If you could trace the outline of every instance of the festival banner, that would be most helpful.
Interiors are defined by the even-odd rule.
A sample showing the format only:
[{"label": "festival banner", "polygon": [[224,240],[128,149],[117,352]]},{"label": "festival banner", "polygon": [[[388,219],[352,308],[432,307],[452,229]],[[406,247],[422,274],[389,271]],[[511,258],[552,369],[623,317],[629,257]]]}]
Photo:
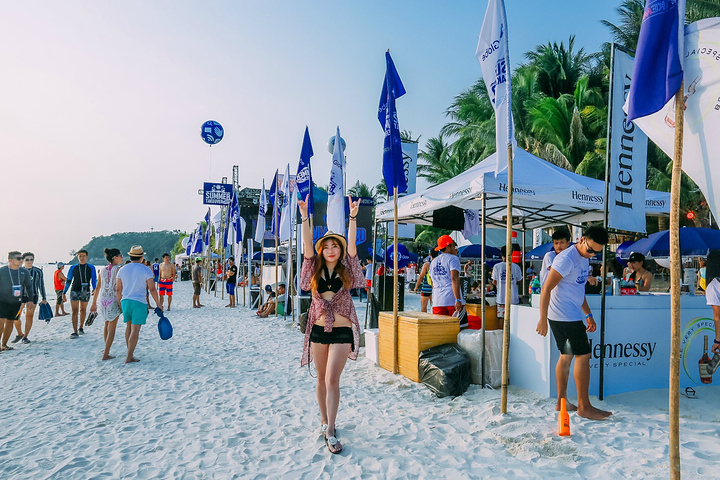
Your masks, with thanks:
[{"label": "festival banner", "polygon": [[508,144],[512,144],[515,150],[514,129],[514,122],[511,105],[511,82],[507,22],[505,8],[503,0],[489,0],[481,30],[475,56],[479,61],[483,78],[492,104],[495,111],[496,123],[496,146],[497,156],[496,175],[507,167],[507,156],[501,153],[507,151]]},{"label": "festival banner", "polygon": [[614,47],[609,121],[611,126],[609,162],[608,213],[608,227],[615,229],[642,233],[646,233],[646,207],[647,136],[628,119],[623,107],[631,84],[633,65],[633,57]]},{"label": "festival banner", "polygon": [[[720,211],[720,163],[717,156],[720,148],[720,69],[720,18],[711,18],[696,22],[685,27],[684,51],[685,91],[684,99],[685,105],[683,148],[683,170],[697,185],[705,197],[714,217],[718,222]],[[674,154],[675,104],[673,96],[657,113],[635,120],[636,125],[672,159]]]},{"label": "festival banner", "polygon": [[277,227],[276,223],[279,219],[276,220],[279,206],[277,201],[278,181],[278,170],[276,170],[269,192],[268,198],[273,208],[273,213],[271,225],[271,232],[274,237],[278,236],[277,235]]},{"label": "festival banner", "polygon": [[336,140],[334,143],[332,164],[328,189],[327,214],[327,221],[328,230],[341,235],[345,235],[346,230],[345,225],[345,193],[344,176],[345,160],[339,128],[337,126]]},{"label": "festival banner", "polygon": [[383,152],[383,176],[389,195],[393,195],[394,190],[397,186],[398,194],[406,192],[408,187],[403,166],[403,157],[400,132],[395,101],[406,93],[393,61],[388,50],[385,55],[386,61],[386,71],[380,98],[378,113],[378,119],[385,132]]},{"label": "festival banner", "polygon": [[259,203],[258,218],[256,228],[255,236],[254,240],[262,245],[266,229],[266,220],[265,218],[266,214],[267,200],[264,179],[263,181],[262,188]]},{"label": "festival banner", "polygon": [[227,205],[231,202],[233,188],[232,184],[214,183],[204,182],[203,187],[203,204],[212,205]]},{"label": "festival banner", "polygon": [[407,186],[406,194],[411,194],[416,192],[417,167],[418,149],[418,144],[413,142],[409,143],[402,143],[403,168]]},{"label": "festival banner", "polygon": [[296,177],[299,192],[302,200],[307,200],[308,208],[308,215],[311,216],[314,214],[314,201],[312,193],[312,175],[310,161],[311,157],[314,155],[310,138],[308,127],[306,126]]},{"label": "festival banner", "polygon": [[286,167],[285,175],[283,176],[282,189],[282,204],[280,212],[281,218],[280,216],[279,241],[289,241],[291,232],[290,217],[290,194],[291,190],[289,170],[289,163]]}]

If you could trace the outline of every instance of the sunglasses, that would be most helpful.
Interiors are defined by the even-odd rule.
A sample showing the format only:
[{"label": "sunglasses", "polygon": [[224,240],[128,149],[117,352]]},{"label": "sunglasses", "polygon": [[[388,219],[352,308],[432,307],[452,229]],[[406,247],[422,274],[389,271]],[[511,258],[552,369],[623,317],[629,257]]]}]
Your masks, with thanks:
[{"label": "sunglasses", "polygon": [[587,240],[585,242],[587,254],[597,254],[602,252],[602,250],[595,250],[588,245]]},{"label": "sunglasses", "polygon": [[29,262],[34,262],[34,258],[25,258],[24,261]]},{"label": "sunglasses", "polygon": [[23,259],[23,257],[20,256],[12,258],[17,261],[22,261]]}]

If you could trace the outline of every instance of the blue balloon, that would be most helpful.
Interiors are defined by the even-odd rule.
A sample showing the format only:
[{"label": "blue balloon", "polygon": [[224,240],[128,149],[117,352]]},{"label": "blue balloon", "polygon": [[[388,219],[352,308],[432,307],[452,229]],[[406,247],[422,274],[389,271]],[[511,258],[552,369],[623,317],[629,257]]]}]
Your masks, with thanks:
[{"label": "blue balloon", "polygon": [[218,122],[214,121],[206,121],[201,128],[201,136],[204,142],[210,145],[213,145],[218,143],[223,139],[224,135],[224,130],[222,126]]}]

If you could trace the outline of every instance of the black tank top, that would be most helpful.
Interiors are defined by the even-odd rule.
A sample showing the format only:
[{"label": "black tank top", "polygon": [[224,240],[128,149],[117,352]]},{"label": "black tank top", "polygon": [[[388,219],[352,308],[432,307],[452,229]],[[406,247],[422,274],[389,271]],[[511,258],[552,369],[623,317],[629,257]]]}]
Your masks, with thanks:
[{"label": "black tank top", "polygon": [[326,266],[323,266],[324,278],[318,278],[317,292],[321,294],[330,291],[334,293],[338,293],[343,286],[343,282],[339,276],[334,270],[331,276]]}]

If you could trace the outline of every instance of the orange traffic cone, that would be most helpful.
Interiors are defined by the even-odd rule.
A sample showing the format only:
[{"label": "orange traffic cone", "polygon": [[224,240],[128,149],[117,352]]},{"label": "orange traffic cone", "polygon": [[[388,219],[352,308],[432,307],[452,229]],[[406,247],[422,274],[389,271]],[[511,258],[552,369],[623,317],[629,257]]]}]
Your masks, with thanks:
[{"label": "orange traffic cone", "polygon": [[561,398],[561,407],[558,418],[558,432],[559,436],[570,436],[570,426],[569,415],[567,411],[566,402],[566,398]]}]

